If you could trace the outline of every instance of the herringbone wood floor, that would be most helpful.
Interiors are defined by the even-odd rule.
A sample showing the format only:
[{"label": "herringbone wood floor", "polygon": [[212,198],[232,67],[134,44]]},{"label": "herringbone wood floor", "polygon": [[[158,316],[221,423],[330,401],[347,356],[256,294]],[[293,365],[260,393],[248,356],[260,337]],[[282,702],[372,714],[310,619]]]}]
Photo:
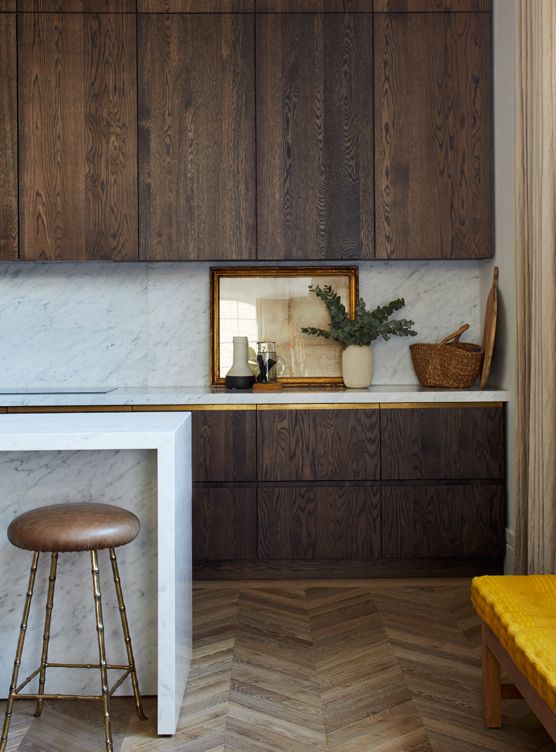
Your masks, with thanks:
[{"label": "herringbone wood floor", "polygon": [[[155,701],[145,699],[150,720],[141,724],[134,716],[130,700],[118,699],[113,702],[115,751],[124,752],[424,752],[514,752],[530,750],[556,752],[556,747],[522,701],[504,702],[504,729],[484,730],[480,717],[480,659],[478,622],[469,603],[469,581],[417,581],[212,584],[197,586],[194,598],[194,648],[191,680],[175,738],[157,738],[154,733]],[[8,752],[91,752],[103,749],[102,723],[98,704],[47,703],[41,720],[33,720],[31,705],[17,704]]]}]

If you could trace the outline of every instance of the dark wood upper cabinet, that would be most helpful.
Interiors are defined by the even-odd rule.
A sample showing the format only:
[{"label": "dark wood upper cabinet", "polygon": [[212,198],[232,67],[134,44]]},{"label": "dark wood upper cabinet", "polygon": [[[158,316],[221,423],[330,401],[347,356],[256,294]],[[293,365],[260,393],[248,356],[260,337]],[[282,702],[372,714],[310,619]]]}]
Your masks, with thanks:
[{"label": "dark wood upper cabinet", "polygon": [[193,558],[197,560],[233,560],[254,559],[257,555],[257,488],[208,488],[197,485],[193,488],[192,517]]},{"label": "dark wood upper cabinet", "polygon": [[479,407],[445,408],[430,407],[405,409],[381,409],[381,440],[382,480],[477,479],[500,479],[504,477],[504,411],[502,407],[477,406]]},{"label": "dark wood upper cabinet", "polygon": [[256,15],[257,101],[257,158],[258,258],[265,259],[352,259],[373,257],[373,179],[372,14],[316,13]]},{"label": "dark wood upper cabinet", "polygon": [[438,485],[434,486],[387,486],[382,488],[382,554],[385,558],[441,557],[468,556],[503,556],[505,547],[505,494],[503,485],[468,485],[464,486]]},{"label": "dark wood upper cabinet", "polygon": [[145,13],[163,13],[167,12],[182,13],[203,13],[236,12],[252,12],[254,8],[254,0],[137,0],[138,11]]},{"label": "dark wood upper cabinet", "polygon": [[256,411],[235,409],[233,410],[196,410],[192,412],[192,454],[193,478],[194,482],[215,481],[233,481],[240,482],[256,480]]},{"label": "dark wood upper cabinet", "polygon": [[17,0],[18,10],[26,12],[52,12],[56,13],[60,12],[107,13],[134,13],[136,10],[136,0]]},{"label": "dark wood upper cabinet", "polygon": [[374,0],[374,10],[380,12],[419,12],[450,11],[467,12],[490,11],[492,7],[492,0]]},{"label": "dark wood upper cabinet", "polygon": [[296,12],[372,12],[373,8],[373,0],[255,0],[255,8],[257,12],[283,12],[287,13]]},{"label": "dark wood upper cabinet", "polygon": [[0,146],[0,260],[16,260],[18,256],[18,216],[17,193],[17,116],[16,19],[14,14],[0,14],[0,127],[1,131]]},{"label": "dark wood upper cabinet", "polygon": [[492,188],[491,15],[487,13],[396,13],[374,15],[376,250],[377,258],[483,258],[492,256]]},{"label": "dark wood upper cabinet", "polygon": [[379,429],[379,409],[272,409],[268,410],[260,409],[257,413],[258,476],[261,481],[290,481],[371,480],[378,479],[380,474]]},{"label": "dark wood upper cabinet", "polygon": [[[16,0],[0,0],[0,12],[14,12],[16,9]],[[4,39],[4,37],[1,38]]]},{"label": "dark wood upper cabinet", "polygon": [[260,559],[291,560],[304,559],[375,559],[380,557],[380,487],[277,486],[266,486],[258,489],[258,555]]},{"label": "dark wood upper cabinet", "polygon": [[255,258],[255,193],[254,30],[252,17],[244,14],[192,14],[188,15],[144,15],[139,18],[139,163],[140,259],[167,260],[246,259]]},{"label": "dark wood upper cabinet", "polygon": [[20,255],[25,260],[132,260],[138,257],[137,233],[136,106],[136,45],[134,16],[125,14],[23,14],[19,18],[19,65]]}]

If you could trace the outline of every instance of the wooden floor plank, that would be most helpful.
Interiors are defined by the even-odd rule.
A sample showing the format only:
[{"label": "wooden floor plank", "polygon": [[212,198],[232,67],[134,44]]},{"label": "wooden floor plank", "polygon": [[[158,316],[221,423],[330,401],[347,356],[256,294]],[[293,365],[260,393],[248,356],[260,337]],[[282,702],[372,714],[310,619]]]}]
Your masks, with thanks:
[{"label": "wooden floor plank", "polygon": [[[144,698],[148,721],[138,721],[129,698],[113,700],[114,752],[556,752],[556,746],[522,700],[504,701],[504,728],[485,730],[481,717],[480,625],[469,601],[469,580],[418,580],[399,580],[202,583],[194,588],[194,639],[190,680],[175,737],[156,737],[156,698]],[[103,749],[102,718],[98,704],[46,703],[41,719],[32,718],[33,704],[17,703],[7,752],[86,752]]]}]

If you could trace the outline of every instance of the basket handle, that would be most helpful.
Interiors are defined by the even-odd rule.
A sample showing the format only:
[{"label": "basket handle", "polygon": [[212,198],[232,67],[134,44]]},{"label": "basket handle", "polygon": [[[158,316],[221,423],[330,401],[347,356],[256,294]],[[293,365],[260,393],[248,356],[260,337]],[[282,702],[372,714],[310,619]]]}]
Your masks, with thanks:
[{"label": "basket handle", "polygon": [[470,324],[464,324],[457,330],[443,339],[440,344],[448,344],[452,342],[458,343],[460,336],[470,328]]}]

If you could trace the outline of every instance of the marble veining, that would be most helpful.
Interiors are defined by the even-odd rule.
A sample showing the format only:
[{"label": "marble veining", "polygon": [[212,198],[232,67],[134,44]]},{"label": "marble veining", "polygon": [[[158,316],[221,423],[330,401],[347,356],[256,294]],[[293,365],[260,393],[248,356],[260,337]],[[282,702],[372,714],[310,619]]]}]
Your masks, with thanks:
[{"label": "marble veining", "polygon": [[[80,386],[84,384],[143,387],[207,386],[209,378],[209,263],[106,263],[0,264],[0,386]],[[437,341],[465,322],[470,324],[468,341],[480,341],[480,261],[429,261],[393,262],[376,261],[359,263],[360,293],[371,307],[404,296],[407,305],[399,314],[415,320],[418,336],[410,341]],[[417,384],[410,359],[407,338],[375,343],[374,385]]]}]

